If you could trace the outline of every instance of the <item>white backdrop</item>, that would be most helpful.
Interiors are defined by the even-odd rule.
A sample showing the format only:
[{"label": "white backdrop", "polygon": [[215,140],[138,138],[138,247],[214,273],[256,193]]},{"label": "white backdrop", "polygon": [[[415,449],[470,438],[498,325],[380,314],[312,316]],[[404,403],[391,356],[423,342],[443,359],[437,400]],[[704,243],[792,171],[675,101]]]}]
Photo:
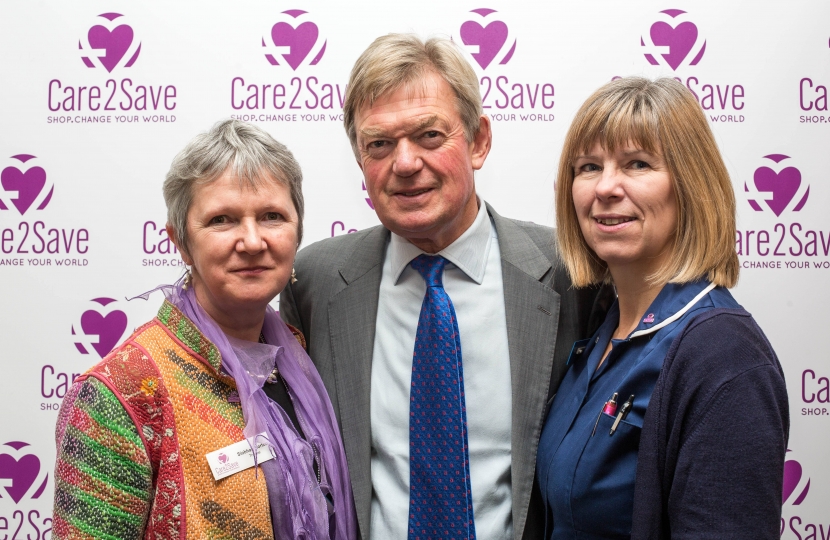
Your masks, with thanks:
[{"label": "white backdrop", "polygon": [[575,110],[594,89],[617,75],[676,76],[696,94],[710,121],[732,177],[739,211],[738,249],[743,268],[735,296],[757,318],[779,355],[786,372],[792,424],[785,481],[783,539],[830,538],[830,470],[825,466],[830,432],[830,366],[820,337],[827,331],[830,265],[830,184],[830,115],[826,93],[830,78],[830,4],[822,0],[758,4],[716,1],[451,2],[430,0],[388,6],[362,0],[346,3],[332,0],[215,2],[34,1],[6,0],[0,4],[0,344],[0,540],[50,538],[55,424],[59,403],[72,377],[85,371],[134,328],[153,316],[161,298],[125,300],[179,276],[182,264],[163,233],[165,213],[160,187],[173,156],[196,134],[230,115],[255,121],[291,148],[305,170],[306,243],[377,224],[341,124],[341,102],[352,62],[376,36],[395,31],[448,35],[464,45],[480,77],[485,110],[493,120],[494,148],[477,179],[478,192],[504,215],[546,224],[553,224],[553,185],[561,143]]}]

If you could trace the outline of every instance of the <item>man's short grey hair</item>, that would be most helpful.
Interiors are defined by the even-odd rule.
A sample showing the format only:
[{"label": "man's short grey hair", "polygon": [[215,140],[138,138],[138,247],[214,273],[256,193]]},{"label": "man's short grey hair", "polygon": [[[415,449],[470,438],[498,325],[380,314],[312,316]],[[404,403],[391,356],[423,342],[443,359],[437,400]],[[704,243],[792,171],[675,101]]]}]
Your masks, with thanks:
[{"label": "man's short grey hair", "polygon": [[413,34],[389,34],[378,38],[362,53],[352,69],[344,103],[344,125],[355,154],[359,159],[355,121],[358,110],[365,105],[371,106],[380,96],[422,79],[430,72],[436,73],[446,81],[456,94],[458,107],[467,141],[472,142],[479,129],[481,117],[483,113],[479,82],[476,73],[455,43],[448,38],[432,37],[425,42]]},{"label": "man's short grey hair", "polygon": [[174,231],[180,249],[188,253],[187,216],[193,200],[193,188],[195,184],[205,184],[215,181],[227,171],[236,175],[242,185],[248,185],[255,189],[263,182],[276,181],[288,187],[293,204],[298,216],[298,246],[302,238],[303,228],[304,203],[302,191],[302,173],[299,164],[285,145],[278,142],[268,133],[255,125],[237,120],[229,119],[217,123],[208,131],[197,136],[180,152],[175,156],[162,188],[167,209],[167,221]]}]

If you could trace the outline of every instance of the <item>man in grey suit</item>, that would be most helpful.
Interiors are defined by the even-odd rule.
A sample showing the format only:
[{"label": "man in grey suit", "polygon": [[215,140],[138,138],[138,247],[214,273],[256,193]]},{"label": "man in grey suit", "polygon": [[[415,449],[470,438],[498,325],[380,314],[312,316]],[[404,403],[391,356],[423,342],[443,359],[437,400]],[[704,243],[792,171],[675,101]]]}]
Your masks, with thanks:
[{"label": "man in grey suit", "polygon": [[305,333],[309,352],[326,385],[341,425],[362,539],[415,538],[410,525],[410,388],[416,332],[427,285],[409,262],[425,252],[444,257],[443,287],[454,306],[463,361],[463,404],[466,399],[468,474],[475,525],[471,534],[483,539],[541,537],[545,518],[534,481],[537,447],[547,407],[560,381],[573,341],[587,336],[591,325],[604,319],[604,303],[595,290],[573,290],[558,257],[550,228],[503,218],[475,194],[474,172],[482,167],[491,147],[491,124],[482,111],[478,80],[472,68],[450,40],[432,38],[425,43],[415,36],[395,34],[378,38],[360,57],[353,68],[344,107],[345,126],[381,226],[325,240],[302,249],[295,262],[297,280],[281,294],[280,311],[285,320]]}]

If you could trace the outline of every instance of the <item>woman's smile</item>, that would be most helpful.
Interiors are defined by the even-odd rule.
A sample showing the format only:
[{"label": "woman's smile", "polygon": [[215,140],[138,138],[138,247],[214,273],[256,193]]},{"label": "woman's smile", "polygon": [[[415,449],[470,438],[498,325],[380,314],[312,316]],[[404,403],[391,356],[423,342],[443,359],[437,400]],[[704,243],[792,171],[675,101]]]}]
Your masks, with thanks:
[{"label": "woman's smile", "polygon": [[650,153],[631,143],[610,153],[597,142],[587,154],[578,156],[574,161],[573,202],[585,241],[598,257],[607,263],[611,272],[631,270],[643,275],[657,271],[671,252],[670,245],[674,238],[677,218],[677,206],[672,182],[662,155]]}]

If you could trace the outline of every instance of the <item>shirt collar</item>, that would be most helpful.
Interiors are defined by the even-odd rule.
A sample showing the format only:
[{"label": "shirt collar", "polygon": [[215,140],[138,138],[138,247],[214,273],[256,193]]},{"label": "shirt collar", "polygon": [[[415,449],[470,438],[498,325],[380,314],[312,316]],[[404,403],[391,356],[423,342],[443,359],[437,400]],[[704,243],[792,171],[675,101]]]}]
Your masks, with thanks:
[{"label": "shirt collar", "polygon": [[[442,256],[461,270],[476,283],[481,284],[483,280],[490,247],[491,225],[484,201],[478,198],[479,208],[475,220],[467,230],[451,244],[436,254]],[[396,284],[405,269],[413,259],[424,252],[404,238],[391,232],[390,251],[392,273]]]},{"label": "shirt collar", "polygon": [[714,286],[706,278],[698,281],[684,284],[676,284],[672,283],[666,284],[646,311],[645,315],[633,332],[628,337],[629,339],[652,333],[682,317],[685,313],[694,307]]}]

